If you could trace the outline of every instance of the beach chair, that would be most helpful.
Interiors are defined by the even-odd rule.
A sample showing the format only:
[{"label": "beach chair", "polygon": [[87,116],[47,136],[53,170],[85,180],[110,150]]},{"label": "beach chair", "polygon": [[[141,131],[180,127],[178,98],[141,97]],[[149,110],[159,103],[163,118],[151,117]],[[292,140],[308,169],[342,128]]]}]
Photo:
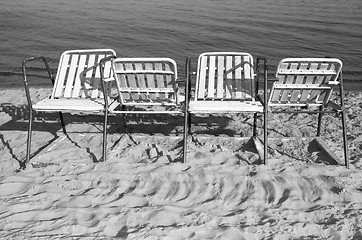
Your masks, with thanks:
[{"label": "beach chair", "polygon": [[188,79],[186,83],[187,94],[186,95],[186,119],[185,124],[188,129],[185,133],[185,151],[187,146],[187,135],[191,134],[192,114],[208,114],[213,113],[217,114],[238,113],[254,113],[254,127],[252,139],[258,151],[261,160],[263,161],[264,157],[264,150],[261,146],[260,142],[257,137],[256,126],[257,117],[264,113],[264,106],[256,99],[257,85],[255,81],[254,66],[253,58],[251,54],[242,52],[208,52],[200,55],[198,59],[196,78],[196,84],[193,99],[190,98],[190,59],[187,59],[186,68]]},{"label": "beach chair", "polygon": [[106,62],[111,59],[113,72],[114,76],[109,79],[103,79],[106,82],[115,80],[119,95],[120,105],[118,108],[108,111],[113,114],[123,114],[123,116],[129,114],[184,114],[180,104],[182,101],[178,85],[179,81],[177,75],[177,64],[173,59],[169,58],[111,58],[103,60]]},{"label": "beach chair", "polygon": [[[40,112],[59,112],[59,115],[64,134],[66,131],[62,112],[81,113],[87,113],[87,114],[104,112],[106,106],[110,104],[112,108],[116,103],[110,99],[104,98],[104,92],[109,90],[109,86],[105,86],[101,80],[101,75],[99,61],[108,56],[116,55],[115,51],[110,49],[96,49],[94,50],[74,50],[66,51],[61,55],[60,60],[55,78],[53,77],[48,64],[44,57],[40,57],[36,58],[32,57],[24,60],[22,65],[25,88],[29,110],[29,122],[26,159],[20,164],[23,169],[30,158],[33,115],[33,111]],[[53,84],[53,89],[50,97],[34,104],[32,102],[29,90],[26,69],[26,64],[30,61],[34,60],[43,61]],[[106,117],[104,122],[103,151],[103,160],[105,160],[106,129],[107,121]],[[111,73],[111,66],[109,63],[103,70],[103,74],[108,78]]]},{"label": "beach chair", "polygon": [[[316,140],[319,146],[327,152],[331,158],[338,162],[342,161],[330,150],[320,137],[321,131],[322,115],[325,113],[339,114],[341,117],[343,137],[344,159],[344,164],[349,167],[346,132],[346,126],[344,100],[343,82],[342,75],[342,64],[341,60],[333,58],[287,58],[281,60],[276,71],[276,78],[273,83],[266,104],[266,114],[277,113],[319,113],[318,119],[317,136]],[[338,87],[340,91],[339,98],[339,103],[333,102],[330,99],[334,88]],[[268,144],[267,140],[265,143]]]}]

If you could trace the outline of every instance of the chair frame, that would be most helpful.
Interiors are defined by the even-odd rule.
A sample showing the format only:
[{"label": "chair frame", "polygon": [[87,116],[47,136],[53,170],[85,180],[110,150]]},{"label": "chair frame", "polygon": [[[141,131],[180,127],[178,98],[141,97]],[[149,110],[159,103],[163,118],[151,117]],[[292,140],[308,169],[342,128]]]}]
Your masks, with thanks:
[{"label": "chair frame", "polygon": [[[197,79],[199,76],[199,72],[197,74],[191,71],[191,58],[186,58],[186,98],[185,100],[186,104],[185,119],[184,126],[185,124],[184,148],[185,152],[184,153],[184,162],[186,162],[187,141],[188,137],[191,133],[190,131],[191,127],[191,117],[192,111],[190,111],[189,107],[191,96],[191,77],[197,75]],[[226,111],[229,112],[235,112],[254,113],[254,117],[253,134],[252,139],[257,150],[260,158],[265,164],[267,160],[266,150],[266,146],[262,147],[262,145],[257,137],[257,120],[260,115],[264,115],[264,142],[268,141],[267,140],[267,134],[266,127],[267,121],[266,106],[261,104],[260,109],[256,111],[244,109],[240,109],[233,111]],[[267,70],[264,58],[259,58],[258,56],[256,63],[256,73],[251,75],[251,95],[252,101],[261,102],[257,97],[257,94],[259,90],[259,85],[258,81],[260,73],[259,71],[260,65],[262,60],[264,60],[264,72],[266,73]],[[253,72],[254,68],[253,56],[248,53],[242,52],[208,52],[200,55],[198,61],[198,71],[200,72],[201,58],[206,55],[213,55],[228,56],[241,55],[250,57],[251,61],[251,72]],[[266,74],[264,74],[264,92],[267,88],[267,81]],[[223,111],[211,111],[214,113],[223,113]],[[196,81],[196,91],[198,91],[198,81]],[[257,76],[257,80],[253,79]],[[221,95],[221,93],[217,93],[217,95]],[[224,101],[228,102],[228,98]],[[197,101],[196,96],[194,101]],[[201,112],[194,112],[197,113],[203,113]],[[203,112],[206,113],[212,113],[210,112]]]},{"label": "chair frame", "polygon": [[[177,74],[177,64],[173,59],[164,57],[162,58],[118,58],[111,56],[101,60],[101,70],[107,62],[111,62],[113,74],[113,77],[103,79],[102,83],[106,83],[116,81],[119,97],[119,106],[122,110],[112,109],[113,110],[108,109],[106,104],[105,115],[106,113],[105,120],[110,113],[114,115],[121,114],[123,115],[132,114],[187,114],[181,110],[160,110],[156,111],[150,110],[127,110],[126,107],[131,106],[133,107],[138,106],[142,107],[148,106],[177,107],[182,107],[180,102],[178,84],[185,81],[183,80],[179,80]],[[163,94],[172,93],[171,89],[166,89],[148,86],[146,87],[132,87],[124,88],[120,85],[120,81],[118,74],[122,75],[123,74],[129,76],[135,76],[147,79],[147,75],[156,75],[154,76],[163,75],[172,76],[173,86],[174,102],[142,102],[138,103],[132,102],[127,102],[123,97],[122,93],[127,92],[134,94],[142,92],[145,94],[153,93],[157,92]],[[150,64],[155,63],[160,63],[164,61],[173,66],[173,70],[159,69],[154,69],[150,70],[144,69],[139,65],[146,63]],[[116,69],[115,65],[122,62],[128,64],[137,64],[142,69],[128,69],[122,70]],[[106,135],[106,128],[104,132]]]},{"label": "chair frame", "polygon": [[[83,50],[69,50],[62,53],[58,67],[57,74],[55,77],[50,70],[49,64],[45,57],[32,57],[24,59],[22,63],[22,68],[25,90],[27,100],[28,104],[29,116],[26,158],[20,162],[20,169],[25,169],[27,164],[31,158],[31,145],[32,133],[33,115],[33,111],[46,112],[58,112],[63,132],[65,134],[67,133],[62,112],[102,112],[97,110],[71,109],[58,109],[54,108],[50,109],[34,109],[29,89],[29,85],[27,77],[27,71],[26,67],[27,63],[34,61],[39,61],[43,62],[46,70],[51,81],[53,88],[52,95],[49,99],[56,99],[55,94],[56,88],[61,86],[57,86],[58,82],[57,81],[61,74],[60,72],[63,68],[62,64],[68,64],[62,62],[64,57],[68,54],[76,53],[83,54],[90,53],[88,54],[103,52],[111,53],[112,55],[116,55],[115,51],[111,49],[87,49]],[[106,158],[105,152],[106,144],[106,140],[104,132],[103,135],[103,148],[102,157],[104,162]],[[100,80],[101,91],[103,92],[103,96],[105,96],[106,89],[104,83]],[[109,108],[108,103],[108,99],[104,97],[104,110]],[[103,124],[103,129],[106,129],[107,120],[105,117]],[[101,60],[98,58],[98,62],[94,62],[97,66]],[[104,69],[100,69],[102,75],[104,73]],[[80,99],[85,99],[85,96],[81,96]],[[100,76],[101,78],[104,76]],[[72,99],[72,97],[69,98]]]},{"label": "chair frame", "polygon": [[[335,154],[331,153],[329,148],[324,144],[320,138],[321,134],[321,126],[323,114],[341,114],[344,155],[345,165],[348,169],[350,164],[349,162],[346,131],[347,133],[344,99],[344,93],[342,71],[342,63],[339,59],[331,58],[285,58],[280,61],[276,73],[276,79],[268,79],[269,82],[272,82],[272,86],[270,92],[266,90],[264,92],[264,97],[265,113],[266,119],[269,114],[276,113],[276,114],[285,113],[297,113],[318,114],[317,138],[316,139],[321,148],[323,148],[334,160],[338,162],[338,158]],[[279,75],[287,75],[288,71],[292,74],[301,75],[309,74],[310,76],[314,76],[312,70],[284,70],[284,74],[280,69],[281,64],[292,61],[298,62],[299,61],[316,64],[326,62],[332,62],[340,65],[340,69],[322,70],[317,70],[320,72],[315,74],[315,76],[322,75],[335,74],[334,80],[328,82],[323,84],[307,84],[303,83],[297,84],[280,84],[276,83]],[[272,103],[273,93],[275,88],[295,90],[320,90],[329,91],[323,100],[321,101],[310,104],[300,103]],[[318,107],[318,110],[301,110],[303,109],[288,111],[283,111],[273,110],[273,107],[292,107],[290,106],[305,108],[314,107]],[[340,101],[340,105],[330,101],[329,99],[333,91],[333,87],[336,87],[337,85],[339,89]],[[266,138],[264,147],[267,148],[268,142]],[[331,107],[333,110],[323,110],[327,107]],[[294,92],[292,98],[296,99],[297,96]],[[265,131],[267,132],[268,128],[268,124],[264,124],[266,125]],[[265,58],[265,65],[268,69],[268,65]],[[267,71],[265,73],[267,76]]]}]

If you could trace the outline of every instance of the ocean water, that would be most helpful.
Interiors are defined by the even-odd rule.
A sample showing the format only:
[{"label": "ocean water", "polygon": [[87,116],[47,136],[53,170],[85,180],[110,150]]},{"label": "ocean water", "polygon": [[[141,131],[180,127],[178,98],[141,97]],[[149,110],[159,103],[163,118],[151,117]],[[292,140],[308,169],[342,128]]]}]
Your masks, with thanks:
[{"label": "ocean water", "polygon": [[[22,86],[21,62],[24,58],[32,56],[44,56],[50,61],[51,69],[56,69],[61,53],[70,49],[113,48],[120,57],[171,57],[177,62],[180,76],[184,74],[185,57],[193,57],[192,68],[195,69],[198,55],[208,51],[243,51],[251,53],[254,57],[263,56],[269,60],[270,68],[274,69],[280,59],[286,57],[322,57],[326,56],[339,58],[344,62],[343,75],[346,82],[362,80],[362,0],[147,0],[33,0],[29,1],[19,0],[0,0],[0,87],[13,86]],[[39,64],[31,65],[34,77],[31,84],[40,85],[48,83]]]}]

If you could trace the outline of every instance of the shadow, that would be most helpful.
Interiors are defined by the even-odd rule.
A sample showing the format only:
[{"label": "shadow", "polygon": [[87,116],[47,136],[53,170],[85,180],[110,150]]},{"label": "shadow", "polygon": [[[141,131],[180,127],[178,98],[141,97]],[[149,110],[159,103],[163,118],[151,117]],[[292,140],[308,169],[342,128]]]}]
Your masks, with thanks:
[{"label": "shadow", "polygon": [[[40,112],[34,112],[33,115],[34,119],[32,128],[34,137],[34,131],[41,132],[49,132],[54,136],[42,145],[42,146],[36,149],[32,148],[32,152],[30,156],[30,160],[52,144],[59,138],[58,131],[62,131],[62,129],[58,113]],[[10,131],[8,132],[17,131],[28,132],[29,112],[27,105],[14,105],[5,103],[0,105],[0,110],[8,115],[11,119],[0,126],[0,132]],[[67,123],[73,123],[80,122],[88,124],[102,124],[103,120],[103,116],[77,116],[69,114],[64,114]],[[20,159],[14,152],[14,147],[10,145],[8,141],[6,141],[3,134],[0,134],[0,141],[10,153],[11,157],[19,163],[20,169],[25,168],[24,159]],[[68,133],[77,133],[75,130],[67,133],[61,133],[74,145],[79,148],[81,148],[81,146],[71,138]],[[97,158],[87,146],[86,150],[93,160],[93,162],[97,162]],[[102,129],[100,126],[99,131],[93,131],[96,133],[102,134]]]},{"label": "shadow", "polygon": [[0,139],[2,143],[8,150],[13,159],[17,160],[19,163],[20,161],[14,153],[11,147],[10,148],[10,144],[6,141],[5,140],[3,134],[0,134]]},{"label": "shadow", "polygon": [[248,142],[244,144],[240,150],[244,153],[248,153],[248,152],[253,154],[254,155],[259,157],[254,161],[249,161],[251,160],[244,158],[246,157],[241,156],[241,154],[237,154],[238,159],[243,161],[249,164],[250,165],[262,165],[263,163],[263,161],[260,156],[258,151],[252,138],[251,138],[247,141]]},{"label": "shadow", "polygon": [[[120,114],[109,118],[110,126],[109,131],[125,133],[140,133],[154,135],[154,134],[173,135],[179,135],[183,134],[184,120],[184,115],[182,114],[175,115],[165,114]],[[231,117],[213,115],[211,114],[206,116],[203,113],[203,116],[192,116],[192,134],[203,134],[218,135],[225,134],[231,136],[237,134],[234,130],[226,129],[232,119]]]},{"label": "shadow", "polygon": [[321,148],[319,146],[316,139],[314,139],[309,143],[308,148],[308,152],[312,154],[314,153],[318,153],[316,155],[317,157],[315,161],[317,163],[322,163],[330,165],[338,165],[338,162],[337,162],[331,158],[329,154],[327,153]]},{"label": "shadow", "polygon": [[[182,136],[184,128],[184,118],[183,114],[176,115],[164,114],[134,114],[124,115],[121,114],[117,115],[110,115],[108,119],[108,125],[107,129],[108,135],[114,133],[146,134],[153,135],[159,134],[167,136],[173,135]],[[34,121],[32,126],[33,132],[46,132],[51,133],[53,137],[45,143],[41,148],[32,150],[31,158],[38,154],[59,138],[63,133],[58,113],[42,112],[33,112]],[[3,117],[4,120],[0,126],[0,131],[3,132],[21,131],[28,132],[29,110],[27,105],[15,105],[8,103],[4,103],[0,105],[0,111],[10,117]],[[104,118],[103,114],[82,115],[79,114],[75,115],[68,113],[63,114],[65,122],[67,133],[87,133],[102,134],[102,127]],[[208,115],[204,116],[193,116],[192,122],[194,131],[193,133],[198,133],[214,135],[225,134],[232,136],[237,134],[235,131],[227,128],[232,118],[220,115]],[[4,138],[5,134],[0,134],[0,141],[10,153],[13,159],[19,162],[22,162],[14,151],[14,147]],[[69,126],[72,124],[88,124],[93,126],[84,131],[81,126]],[[94,162],[98,161],[95,155],[90,148],[86,148],[87,153],[90,155]],[[79,143],[75,142],[70,135],[65,134],[68,140],[77,147],[80,147]],[[182,150],[183,140],[176,146]],[[181,161],[181,158],[174,160]]]}]

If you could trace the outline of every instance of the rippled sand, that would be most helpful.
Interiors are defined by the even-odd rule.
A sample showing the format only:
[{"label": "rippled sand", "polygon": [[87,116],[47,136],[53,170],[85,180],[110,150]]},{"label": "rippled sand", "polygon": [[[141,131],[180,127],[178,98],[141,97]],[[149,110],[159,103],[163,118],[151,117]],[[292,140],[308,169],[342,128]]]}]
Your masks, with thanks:
[{"label": "rippled sand", "polygon": [[[127,134],[121,117],[111,117],[108,144],[108,162],[94,163],[101,156],[101,117],[83,117],[66,115],[68,135],[64,135],[56,121],[56,115],[39,115],[34,126],[33,152],[37,152],[24,172],[15,172],[19,167],[18,161],[25,156],[27,129],[25,98],[21,90],[2,90],[0,94],[0,160],[0,239],[111,239],[116,236],[120,239],[362,239],[362,233],[362,131],[361,127],[362,105],[357,94],[349,93],[347,102],[348,116],[348,136],[351,164],[350,169],[336,165],[310,140],[315,134],[316,116],[271,115],[271,143],[268,151],[270,160],[267,166],[261,164],[247,137],[251,134],[252,117],[245,115],[194,117],[193,137],[189,139],[188,162],[184,164],[178,162],[182,156],[182,117],[154,116],[127,117]],[[335,117],[326,117],[323,137],[336,154],[342,156],[341,131]],[[33,90],[33,94],[41,98],[47,91]],[[290,141],[280,140],[289,137]]]}]

